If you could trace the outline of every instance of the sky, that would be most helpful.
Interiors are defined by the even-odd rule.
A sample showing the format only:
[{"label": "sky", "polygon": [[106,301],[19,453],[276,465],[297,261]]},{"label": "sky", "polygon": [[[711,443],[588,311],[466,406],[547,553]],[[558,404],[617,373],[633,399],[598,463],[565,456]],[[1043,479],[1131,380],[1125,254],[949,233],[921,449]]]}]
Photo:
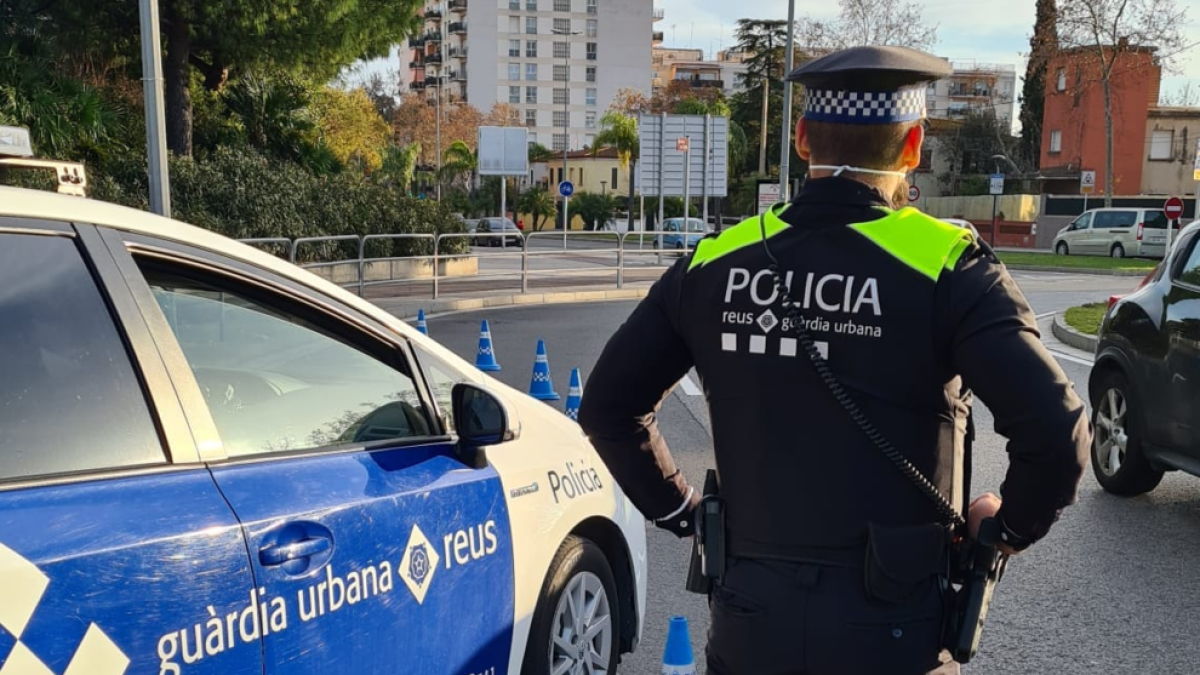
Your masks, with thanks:
[{"label": "sky", "polygon": [[[922,8],[925,21],[937,25],[938,44],[931,51],[952,60],[1016,65],[1019,78],[1023,73],[1035,16],[1035,0],[910,0]],[[712,54],[736,44],[734,35],[738,18],[787,19],[787,2],[781,0],[656,0],[655,7],[665,10],[665,18],[655,26],[664,33],[665,46],[698,48]],[[1163,92],[1172,92],[1190,81],[1193,90],[1200,87],[1200,45],[1186,52],[1178,63],[1179,73],[1164,73]],[[817,19],[833,19],[839,10],[837,0],[796,0],[795,10],[797,19],[807,16]],[[1200,25],[1200,0],[1176,0],[1179,7],[1187,11],[1189,23],[1185,30],[1187,34]],[[1199,34],[1193,41],[1200,42]]]}]

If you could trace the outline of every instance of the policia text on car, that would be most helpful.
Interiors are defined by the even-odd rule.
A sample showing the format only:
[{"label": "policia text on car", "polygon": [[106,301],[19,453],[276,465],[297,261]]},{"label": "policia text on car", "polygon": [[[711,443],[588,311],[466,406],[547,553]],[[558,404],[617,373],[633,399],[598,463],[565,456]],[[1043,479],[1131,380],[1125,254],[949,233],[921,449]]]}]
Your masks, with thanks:
[{"label": "policia text on car", "polygon": [[[669,270],[611,339],[587,383],[579,420],[616,479],[647,518],[682,537],[693,534],[701,496],[677,469],[656,424],[656,410],[675,383],[695,366],[709,404],[720,497],[703,503],[725,521],[706,534],[710,570],[724,568],[711,593],[712,622],[707,645],[708,673],[723,674],[916,675],[940,667],[955,639],[952,579],[960,555],[979,554],[978,573],[996,577],[996,551],[960,542],[993,528],[1001,552],[1017,552],[1046,535],[1063,508],[1074,503],[1091,438],[1084,407],[1063,372],[1041,344],[1032,311],[1001,263],[972,232],[891,204],[906,192],[905,172],[918,166],[923,138],[926,83],[949,75],[947,62],[918,51],[862,46],[810,61],[788,77],[806,85],[806,111],[796,128],[798,154],[810,164],[810,179],[793,201],[707,239]],[[1000,499],[990,493],[969,504],[972,390],[987,404],[1008,444],[1010,463]]]}]

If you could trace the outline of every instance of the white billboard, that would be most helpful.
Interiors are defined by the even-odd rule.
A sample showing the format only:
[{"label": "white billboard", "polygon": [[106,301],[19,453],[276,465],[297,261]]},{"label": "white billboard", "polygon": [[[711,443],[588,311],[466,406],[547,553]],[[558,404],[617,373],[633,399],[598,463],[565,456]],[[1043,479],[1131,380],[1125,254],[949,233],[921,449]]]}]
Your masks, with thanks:
[{"label": "white billboard", "polygon": [[496,127],[480,126],[478,132],[478,173],[483,176],[495,175],[504,176],[523,176],[528,174],[528,130],[524,127]]},{"label": "white billboard", "polygon": [[690,169],[687,192],[690,197],[727,197],[728,151],[728,119],[724,117],[696,115],[665,115],[641,114],[639,118],[640,153],[638,163],[638,187],[641,194],[647,196],[684,196],[685,157],[689,158]]}]

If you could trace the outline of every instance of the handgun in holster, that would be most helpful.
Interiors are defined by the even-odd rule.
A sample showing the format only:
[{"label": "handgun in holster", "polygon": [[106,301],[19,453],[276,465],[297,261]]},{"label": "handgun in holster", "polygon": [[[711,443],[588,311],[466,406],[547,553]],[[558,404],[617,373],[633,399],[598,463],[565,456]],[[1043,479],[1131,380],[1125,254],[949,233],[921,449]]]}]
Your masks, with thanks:
[{"label": "handgun in holster", "polygon": [[954,592],[946,647],[957,663],[967,664],[978,651],[983,627],[997,584],[1003,576],[1006,567],[1008,556],[998,549],[1001,527],[999,521],[994,518],[982,520],[976,539],[963,541],[955,550],[956,556],[951,582],[958,588]]},{"label": "handgun in holster", "polygon": [[706,595],[710,593],[714,583],[719,583],[724,575],[726,559],[725,506],[720,496],[716,471],[709,469],[706,475],[703,496],[695,512],[694,521],[695,530],[686,584],[687,591]]}]

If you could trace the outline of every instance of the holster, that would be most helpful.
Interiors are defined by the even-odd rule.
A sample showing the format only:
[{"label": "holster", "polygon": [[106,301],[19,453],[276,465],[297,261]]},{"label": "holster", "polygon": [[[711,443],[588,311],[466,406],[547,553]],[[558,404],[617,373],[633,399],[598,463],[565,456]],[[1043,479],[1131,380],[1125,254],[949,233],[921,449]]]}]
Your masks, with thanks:
[{"label": "holster", "polygon": [[719,489],[716,471],[709,469],[706,476],[703,496],[694,515],[694,533],[686,585],[686,589],[690,592],[707,595],[711,593],[714,583],[719,583],[724,575],[727,554],[724,503],[719,496]]},{"label": "holster", "polygon": [[949,583],[949,610],[943,645],[960,665],[968,663],[978,651],[982,630],[997,584],[1004,575],[1008,556],[999,551],[1000,525],[996,519],[989,518],[982,521],[976,540],[964,539],[954,547]]}]

